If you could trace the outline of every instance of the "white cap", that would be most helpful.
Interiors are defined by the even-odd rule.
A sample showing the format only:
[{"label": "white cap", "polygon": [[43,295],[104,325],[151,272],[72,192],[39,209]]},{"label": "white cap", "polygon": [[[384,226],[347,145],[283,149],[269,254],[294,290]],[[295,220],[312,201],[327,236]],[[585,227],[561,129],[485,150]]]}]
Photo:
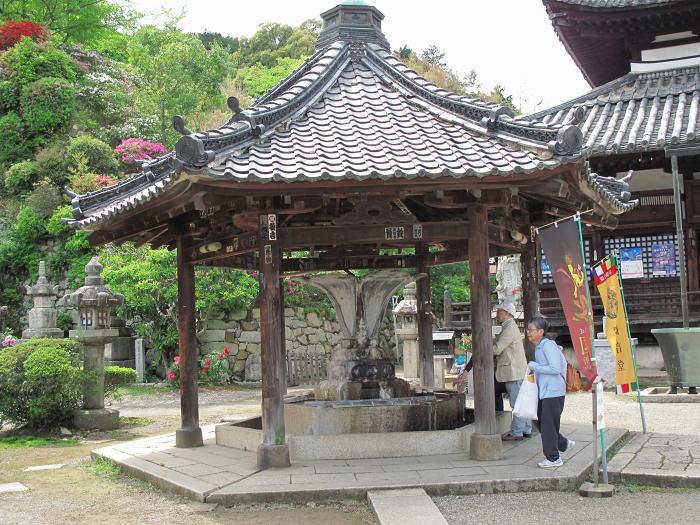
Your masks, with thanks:
[{"label": "white cap", "polygon": [[502,310],[508,313],[513,317],[515,317],[516,311],[515,306],[511,303],[502,303],[502,304],[497,305],[496,310]]}]

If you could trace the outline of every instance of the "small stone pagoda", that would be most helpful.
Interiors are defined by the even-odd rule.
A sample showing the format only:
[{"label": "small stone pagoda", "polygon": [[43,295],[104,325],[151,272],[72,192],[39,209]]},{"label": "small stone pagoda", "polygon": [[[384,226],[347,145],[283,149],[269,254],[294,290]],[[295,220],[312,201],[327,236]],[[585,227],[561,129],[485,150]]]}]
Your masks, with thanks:
[{"label": "small stone pagoda", "polygon": [[34,304],[33,308],[28,311],[28,328],[22,331],[22,340],[40,337],[60,338],[64,337],[64,331],[56,327],[57,315],[55,303],[58,292],[58,287],[51,284],[46,277],[46,269],[44,261],[39,261],[39,273],[37,281],[35,285],[27,287],[27,296],[32,297]]}]

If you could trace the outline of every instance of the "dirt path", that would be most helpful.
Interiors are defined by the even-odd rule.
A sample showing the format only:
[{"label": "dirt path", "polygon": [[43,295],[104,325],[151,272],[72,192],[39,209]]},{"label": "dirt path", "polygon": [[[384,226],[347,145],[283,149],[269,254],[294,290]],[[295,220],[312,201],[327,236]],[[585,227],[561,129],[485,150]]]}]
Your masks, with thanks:
[{"label": "dirt path", "polygon": [[[179,426],[179,398],[176,392],[165,391],[152,394],[126,397],[112,403],[122,415],[131,418],[131,426],[117,431],[83,435],[87,442],[74,446],[0,450],[0,483],[21,482],[31,489],[27,493],[0,494],[0,525],[65,525],[84,524],[97,525],[166,524],[170,525],[213,524],[289,525],[294,524],[325,525],[331,524],[348,525],[373,524],[377,522],[367,504],[356,502],[331,502],[312,505],[281,505],[269,504],[243,505],[230,508],[219,507],[212,511],[198,512],[197,505],[188,500],[162,491],[144,482],[111,472],[95,472],[95,465],[89,458],[90,450],[111,443],[171,432]],[[218,422],[222,416],[260,413],[260,390],[223,391],[202,389],[200,400],[200,419],[202,425]],[[27,466],[65,463],[66,467],[56,470],[23,472]]]}]

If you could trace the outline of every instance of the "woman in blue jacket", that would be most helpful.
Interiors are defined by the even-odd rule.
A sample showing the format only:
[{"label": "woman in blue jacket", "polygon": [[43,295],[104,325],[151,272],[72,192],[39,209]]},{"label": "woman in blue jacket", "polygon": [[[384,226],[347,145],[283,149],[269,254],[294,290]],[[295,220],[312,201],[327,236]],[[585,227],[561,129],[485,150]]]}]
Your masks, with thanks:
[{"label": "woman in blue jacket", "polygon": [[554,341],[544,337],[549,324],[543,317],[535,317],[529,323],[527,329],[527,337],[535,347],[535,360],[528,363],[529,368],[534,370],[539,391],[538,418],[542,443],[545,459],[537,464],[542,468],[551,468],[563,465],[561,455],[570,450],[575,445],[574,441],[569,440],[560,433],[560,420],[564,405],[566,390],[565,376],[567,368],[567,362],[561,351]]}]

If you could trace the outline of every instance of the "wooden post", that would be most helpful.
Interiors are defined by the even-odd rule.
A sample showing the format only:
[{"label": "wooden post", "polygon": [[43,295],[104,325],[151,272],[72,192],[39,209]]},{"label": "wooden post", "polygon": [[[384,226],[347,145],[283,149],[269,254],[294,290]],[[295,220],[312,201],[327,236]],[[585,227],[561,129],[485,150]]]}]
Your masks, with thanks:
[{"label": "wooden post", "polygon": [[471,315],[473,358],[475,429],[470,439],[470,458],[476,460],[496,460],[503,458],[503,451],[501,437],[496,420],[494,392],[494,360],[492,344],[492,328],[489,271],[488,216],[487,209],[481,205],[477,204],[468,208],[468,217],[470,225],[469,256],[471,279]]},{"label": "wooden post", "polygon": [[[528,322],[534,317],[539,315],[539,291],[537,279],[537,243],[533,241],[529,243],[528,248],[521,256],[522,268],[522,296],[524,315],[524,323],[526,328]],[[525,336],[524,344],[526,355],[529,361],[534,359],[534,345]]]},{"label": "wooden post", "polygon": [[416,246],[417,268],[417,273],[426,273],[425,277],[421,278],[416,281],[416,291],[418,322],[418,337],[421,385],[429,391],[433,391],[435,386],[433,352],[432,331],[432,318],[430,298],[430,268],[426,266],[427,248],[423,243]]},{"label": "wooden post", "polygon": [[284,338],[284,320],[280,277],[281,255],[277,237],[277,216],[273,214],[260,215],[261,222],[260,269],[259,274],[260,284],[259,288],[262,384],[262,419],[263,441],[258,448],[258,466],[262,469],[290,466],[289,451],[285,438],[284,405],[283,397],[286,390],[286,382]]},{"label": "wooden post", "polygon": [[680,264],[679,272],[680,282],[680,288],[683,328],[687,329],[689,325],[688,296],[688,284],[686,272],[685,240],[682,216],[681,189],[683,182],[683,175],[679,172],[677,155],[673,155],[671,158],[674,195],[674,204],[678,252]]},{"label": "wooden post", "polygon": [[176,447],[187,448],[203,446],[202,432],[199,426],[198,403],[198,351],[195,327],[195,284],[194,265],[187,261],[187,242],[185,237],[181,232],[177,238],[178,299],[178,324],[180,372],[181,422],[181,428],[176,430]]}]

